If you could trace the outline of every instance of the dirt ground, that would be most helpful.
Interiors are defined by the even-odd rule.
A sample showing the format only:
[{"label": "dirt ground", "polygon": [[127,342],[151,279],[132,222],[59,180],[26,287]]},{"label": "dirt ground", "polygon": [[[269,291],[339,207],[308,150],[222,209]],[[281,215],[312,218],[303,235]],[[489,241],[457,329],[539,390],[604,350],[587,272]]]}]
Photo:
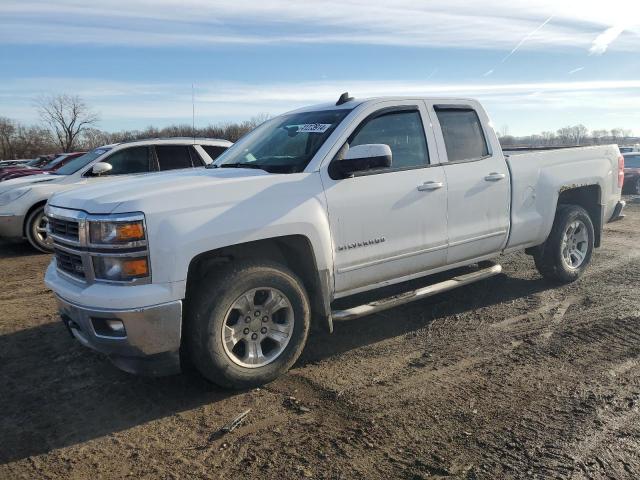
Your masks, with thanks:
[{"label": "dirt ground", "polygon": [[[558,288],[540,279],[530,258],[521,253],[503,258],[504,274],[458,290],[372,316],[337,324],[333,335],[315,334],[298,364],[289,374],[263,388],[237,393],[222,391],[193,374],[158,379],[140,378],[118,371],[107,359],[84,348],[71,339],[56,316],[53,297],[41,281],[50,256],[35,254],[22,243],[0,243],[0,478],[239,478],[416,479],[439,478],[489,479],[518,478],[640,478],[640,201],[629,204],[626,220],[606,226],[603,244],[586,275],[578,283]],[[221,437],[214,432],[237,415],[251,409],[245,420],[236,430]]]}]

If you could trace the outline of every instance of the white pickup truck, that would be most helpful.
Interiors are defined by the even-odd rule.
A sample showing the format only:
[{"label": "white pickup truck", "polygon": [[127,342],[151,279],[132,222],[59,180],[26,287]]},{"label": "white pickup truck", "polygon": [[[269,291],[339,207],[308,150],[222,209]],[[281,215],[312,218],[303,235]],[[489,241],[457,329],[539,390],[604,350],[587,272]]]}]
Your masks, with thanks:
[{"label": "white pickup truck", "polygon": [[[301,354],[312,324],[332,330],[333,321],[361,316],[497,274],[502,267],[488,261],[504,253],[522,249],[533,255],[540,273],[554,282],[572,282],[583,273],[600,242],[603,224],[621,216],[622,160],[617,146],[600,146],[505,156],[483,107],[470,99],[391,98],[355,100],[343,95],[337,103],[303,108],[268,120],[221,155],[210,169],[173,172],[76,189],[51,197],[46,210],[56,253],[44,280],[58,298],[61,317],[74,337],[83,344],[107,354],[118,367],[131,372],[159,375],[179,372],[181,362],[190,361],[206,378],[225,387],[243,388],[268,382],[287,371]],[[449,277],[436,283],[363,304],[353,304],[361,291],[374,298],[383,287],[436,273]]]}]

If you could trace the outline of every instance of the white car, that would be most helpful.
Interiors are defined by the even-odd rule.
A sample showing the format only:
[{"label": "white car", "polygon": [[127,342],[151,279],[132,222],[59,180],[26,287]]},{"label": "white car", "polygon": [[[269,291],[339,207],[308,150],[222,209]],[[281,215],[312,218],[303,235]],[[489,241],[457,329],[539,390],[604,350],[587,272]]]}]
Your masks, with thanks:
[{"label": "white car", "polygon": [[33,247],[40,251],[51,252],[53,247],[48,239],[44,207],[48,199],[55,193],[68,190],[78,186],[109,181],[118,178],[145,174],[153,172],[200,167],[210,164],[232,144],[226,140],[190,138],[170,138],[127,142],[103,146],[71,161],[53,173],[44,175],[36,175],[10,180],[0,183],[0,237],[11,238],[26,238]]},{"label": "white car", "polygon": [[[308,107],[272,118],[244,137],[216,160],[213,168],[164,174],[78,189],[51,197],[46,213],[57,226],[53,236],[56,254],[46,273],[45,283],[56,294],[62,319],[79,342],[109,355],[114,363],[127,371],[154,374],[176,373],[180,368],[180,352],[186,354],[205,377],[225,387],[244,388],[271,381],[291,367],[303,350],[312,322],[331,331],[334,321],[366,315],[500,273],[501,266],[490,261],[506,252],[524,250],[532,255],[541,274],[559,284],[577,280],[589,265],[594,247],[600,246],[603,224],[621,215],[622,157],[615,145],[536,152],[506,157],[484,110],[478,102],[470,99],[390,98],[355,100],[344,96],[335,104]],[[391,295],[380,288],[447,270],[446,278],[419,289]],[[367,301],[355,294],[367,291]]]}]

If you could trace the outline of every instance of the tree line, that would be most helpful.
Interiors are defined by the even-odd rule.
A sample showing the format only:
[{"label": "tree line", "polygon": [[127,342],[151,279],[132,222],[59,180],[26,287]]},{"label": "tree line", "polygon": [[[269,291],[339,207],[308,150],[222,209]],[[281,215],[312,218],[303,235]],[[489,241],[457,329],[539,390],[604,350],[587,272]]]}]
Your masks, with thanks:
[{"label": "tree line", "polygon": [[633,132],[629,129],[620,128],[589,130],[586,126],[579,124],[580,125],[568,126],[561,128],[556,131],[544,131],[538,134],[523,136],[514,136],[509,134],[507,126],[503,126],[498,133],[500,141],[503,146],[523,146],[530,147],[553,146],[578,146],[595,145],[616,143],[617,144],[631,144],[640,143],[640,138],[633,136]]},{"label": "tree line", "polygon": [[[171,137],[188,137],[192,136],[224,139],[234,142],[268,118],[265,113],[241,122],[229,122],[195,128],[184,124],[158,128],[151,126],[141,130],[128,130],[109,132],[96,128],[100,116],[90,108],[83,99],[78,96],[63,94],[38,97],[35,103],[41,123],[34,125],[25,125],[12,119],[0,116],[0,159],[34,158],[40,155],[62,152],[89,150],[102,145],[126,141],[154,138]],[[498,135],[503,146],[569,146],[592,145],[611,143],[640,143],[640,138],[633,138],[631,130],[622,128],[616,128],[609,130],[589,130],[584,125],[581,124],[527,136],[514,136],[509,134],[508,126],[504,126],[499,130]]]},{"label": "tree line", "polygon": [[80,151],[87,151],[99,146],[119,142],[152,138],[181,137],[201,137],[225,139],[233,142],[269,118],[268,114],[261,114],[241,122],[227,122],[194,128],[190,125],[182,124],[159,128],[152,126],[139,130],[127,130],[108,132],[95,127],[100,117],[80,97],[69,95],[41,96],[35,101],[41,123],[34,125],[26,125],[9,118],[0,116],[0,159],[19,159],[34,158],[41,155],[63,152]]}]

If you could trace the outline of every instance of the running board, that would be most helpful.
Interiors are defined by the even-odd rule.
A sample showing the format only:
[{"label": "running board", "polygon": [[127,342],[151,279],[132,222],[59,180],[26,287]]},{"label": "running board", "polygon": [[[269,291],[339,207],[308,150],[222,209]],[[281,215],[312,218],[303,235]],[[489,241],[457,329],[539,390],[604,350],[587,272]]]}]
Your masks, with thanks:
[{"label": "running board", "polygon": [[333,320],[348,320],[386,310],[401,305],[432,296],[436,294],[469,284],[501,273],[502,267],[498,263],[474,272],[462,275],[431,285],[390,297],[381,299],[370,303],[343,310],[337,310],[332,312]]}]

